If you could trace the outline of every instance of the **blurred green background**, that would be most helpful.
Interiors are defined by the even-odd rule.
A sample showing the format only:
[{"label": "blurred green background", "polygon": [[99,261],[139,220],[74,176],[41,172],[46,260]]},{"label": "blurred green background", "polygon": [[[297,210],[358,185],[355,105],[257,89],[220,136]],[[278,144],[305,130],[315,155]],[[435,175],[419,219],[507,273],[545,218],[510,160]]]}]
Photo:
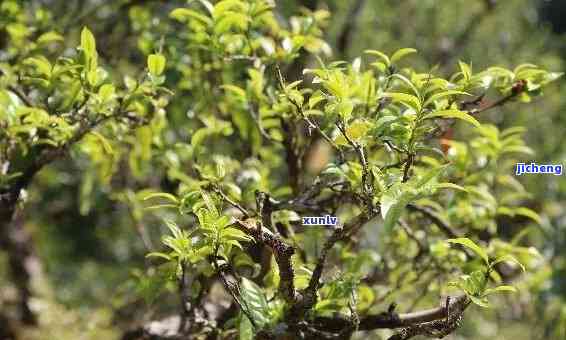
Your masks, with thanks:
[{"label": "blurred green background", "polygon": [[[133,311],[145,309],[131,282],[137,268],[143,268],[146,249],[139,235],[140,223],[144,223],[150,240],[157,242],[160,234],[157,221],[142,221],[122,202],[128,198],[117,197],[103,187],[88,185],[89,162],[78,157],[71,160],[62,160],[43,170],[28,194],[25,225],[35,239],[44,274],[34,280],[34,288],[38,293],[33,306],[40,311],[40,329],[24,330],[25,337],[31,339],[117,339]],[[479,69],[492,65],[511,67],[527,62],[558,72],[564,72],[566,53],[566,0],[316,0],[288,1],[280,0],[275,2],[280,15],[289,16],[305,8],[327,8],[332,14],[325,36],[333,49],[332,59],[351,59],[361,55],[365,49],[378,49],[389,53],[403,47],[413,47],[419,50],[418,56],[412,58],[417,69],[437,69],[439,73],[450,74],[460,59]],[[533,195],[525,203],[544,217],[542,226],[528,234],[529,242],[536,245],[545,259],[523,285],[529,289],[508,300],[506,308],[497,308],[484,313],[467,312],[463,328],[451,339],[566,339],[566,181],[563,176],[524,176],[519,179]],[[183,6],[184,1],[165,1],[33,0],[25,1],[1,0],[0,7],[4,10],[14,4],[41,23],[44,15],[44,24],[68,37],[65,43],[73,47],[81,27],[86,25],[94,32],[102,59],[120,74],[126,74],[144,63],[144,55],[167,29],[168,13],[172,8]],[[566,157],[566,96],[566,81],[562,79],[526,107],[516,111],[512,103],[481,119],[495,123],[501,129],[516,125],[528,126],[527,145],[537,152],[524,162],[564,164]],[[14,290],[7,280],[5,257],[0,253],[0,310],[8,310]],[[118,173],[113,180],[119,186],[143,189],[143,183],[132,181],[127,174]],[[19,47],[5,45],[5,22],[0,13],[0,49]],[[186,113],[173,104],[168,115],[182,119]],[[155,171],[146,181],[161,181],[159,171]]]}]

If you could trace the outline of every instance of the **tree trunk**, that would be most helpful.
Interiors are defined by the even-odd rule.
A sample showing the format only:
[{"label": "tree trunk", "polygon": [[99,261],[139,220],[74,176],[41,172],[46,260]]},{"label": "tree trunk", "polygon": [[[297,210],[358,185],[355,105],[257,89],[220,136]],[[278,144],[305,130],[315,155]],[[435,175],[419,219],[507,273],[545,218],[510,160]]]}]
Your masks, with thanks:
[{"label": "tree trunk", "polygon": [[31,284],[32,279],[40,270],[40,263],[35,253],[31,236],[28,231],[24,228],[23,221],[23,215],[17,211],[17,204],[19,197],[19,193],[10,192],[2,195],[0,202],[0,244],[7,255],[11,279],[18,293],[18,313],[20,321],[27,325],[37,325],[37,319],[30,307],[30,300],[32,295]]}]

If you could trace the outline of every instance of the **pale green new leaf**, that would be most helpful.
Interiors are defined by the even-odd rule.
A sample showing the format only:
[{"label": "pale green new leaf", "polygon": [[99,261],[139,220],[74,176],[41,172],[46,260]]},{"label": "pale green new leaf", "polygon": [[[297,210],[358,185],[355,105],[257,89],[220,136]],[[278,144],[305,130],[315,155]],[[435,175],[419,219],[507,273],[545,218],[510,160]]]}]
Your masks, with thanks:
[{"label": "pale green new leaf", "polygon": [[398,102],[403,104],[413,109],[417,112],[421,111],[421,104],[419,98],[413,95],[408,94],[404,93],[384,93],[383,96],[384,97],[392,98],[393,102]]},{"label": "pale green new leaf", "polygon": [[501,292],[509,292],[516,293],[517,291],[517,289],[513,286],[506,285],[502,285],[494,288],[490,288],[486,289],[483,295],[486,296],[496,293]]},{"label": "pale green new leaf", "polygon": [[187,21],[187,19],[191,18],[201,22],[202,23],[208,26],[209,26],[213,23],[212,19],[204,15],[193,10],[188,9],[184,8],[176,8],[168,15],[172,18],[179,21],[183,22]]},{"label": "pale green new leaf", "polygon": [[436,93],[431,96],[425,101],[424,105],[425,107],[430,104],[434,102],[443,98],[448,97],[459,95],[465,95],[470,96],[470,94],[466,92],[454,90],[449,90],[437,93]]},{"label": "pale green new leaf", "polygon": [[400,49],[393,54],[391,58],[391,63],[395,63],[406,56],[410,54],[418,53],[417,52],[417,50],[413,48],[404,48]]},{"label": "pale green new leaf", "polygon": [[489,264],[489,259],[487,254],[485,250],[472,241],[471,239],[467,238],[458,238],[454,239],[448,239],[447,242],[455,244],[459,244],[466,247],[474,252],[483,259],[486,264]]},{"label": "pale green new leaf", "polygon": [[515,214],[527,217],[531,219],[540,225],[542,224],[542,220],[540,216],[534,211],[528,208],[524,207],[520,207],[516,209],[515,210]]},{"label": "pale green new leaf", "polygon": [[435,185],[435,188],[440,189],[453,189],[464,192],[468,192],[469,191],[465,188],[459,185],[453,183],[449,183],[447,182],[445,183],[439,183]]},{"label": "pale green new leaf", "polygon": [[417,196],[417,192],[413,189],[409,189],[401,187],[397,188],[392,187],[384,193],[381,199],[381,212],[384,219],[384,223],[383,227],[386,233],[390,233],[393,228],[401,216],[407,204],[408,204]]},{"label": "pale green new leaf", "polygon": [[90,58],[94,57],[96,52],[96,44],[95,39],[91,31],[86,27],[84,27],[81,32],[81,47],[87,56]]},{"label": "pale green new leaf", "polygon": [[41,45],[43,44],[47,44],[58,41],[64,41],[64,38],[59,34],[53,31],[49,31],[49,32],[44,33],[38,37],[37,42],[37,43]]},{"label": "pale green new leaf", "polygon": [[458,62],[460,63],[458,63],[463,76],[465,80],[469,81],[471,79],[472,73],[471,67],[467,64],[461,61]]},{"label": "pale green new leaf", "polygon": [[514,257],[513,256],[508,254],[500,257],[491,262],[490,266],[492,267],[499,263],[504,262],[512,262],[518,265],[522,270],[524,273],[526,270],[526,269],[524,265]]},{"label": "pale green new leaf", "polygon": [[170,255],[160,252],[153,252],[146,254],[147,259],[148,258],[151,257],[156,257],[166,259],[168,261],[170,261],[172,259]]},{"label": "pale green new leaf", "polygon": [[151,75],[156,77],[161,75],[163,72],[165,68],[166,62],[166,58],[161,54],[150,54],[147,59],[147,64],[149,72]]},{"label": "pale green new leaf", "polygon": [[485,308],[489,308],[490,306],[488,300],[484,297],[485,298],[480,298],[470,295],[468,296],[473,303],[481,307]]},{"label": "pale green new leaf", "polygon": [[424,116],[424,119],[441,118],[453,118],[463,120],[479,128],[481,125],[476,119],[467,113],[459,110],[453,109],[444,110],[432,112]]},{"label": "pale green new leaf", "polygon": [[155,198],[162,198],[170,201],[174,203],[178,204],[179,202],[178,198],[173,195],[169,193],[162,192],[158,192],[156,193],[152,193],[148,195],[143,198],[144,201],[147,200]]},{"label": "pale green new leaf", "polygon": [[386,66],[388,66],[392,63],[391,62],[388,56],[382,52],[375,50],[365,50],[364,53],[375,56],[383,60]]}]

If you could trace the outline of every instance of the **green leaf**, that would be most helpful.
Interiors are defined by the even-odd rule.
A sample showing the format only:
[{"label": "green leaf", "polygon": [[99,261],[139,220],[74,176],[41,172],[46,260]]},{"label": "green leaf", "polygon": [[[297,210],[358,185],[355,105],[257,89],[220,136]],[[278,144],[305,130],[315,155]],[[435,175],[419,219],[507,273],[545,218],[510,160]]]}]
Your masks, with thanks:
[{"label": "green leaf", "polygon": [[468,296],[473,303],[481,307],[485,308],[489,308],[490,306],[488,301],[485,297],[483,298],[479,298],[472,295],[468,295]]},{"label": "green leaf", "polygon": [[470,94],[466,92],[454,90],[448,90],[443,92],[435,93],[435,94],[431,96],[425,101],[424,106],[426,106],[436,101],[445,97],[447,97],[459,95],[465,95],[470,96]]},{"label": "green leaf", "polygon": [[489,259],[487,254],[485,250],[472,241],[471,239],[467,238],[458,238],[454,239],[448,239],[447,242],[455,244],[459,244],[466,247],[474,252],[483,259],[486,264],[489,264]]},{"label": "green leaf", "polygon": [[168,15],[172,18],[179,21],[184,22],[185,22],[190,18],[194,19],[208,26],[209,26],[213,23],[212,19],[204,15],[193,10],[188,9],[184,8],[176,8]]},{"label": "green leaf", "polygon": [[239,327],[239,340],[253,340],[254,336],[253,327],[250,321],[246,315],[242,313],[240,318]]},{"label": "green leaf", "polygon": [[47,79],[51,77],[52,67],[52,66],[48,60],[44,57],[42,56],[38,56],[40,57],[33,57],[27,58],[23,61],[24,65],[28,65],[34,68],[37,73]]},{"label": "green leaf", "polygon": [[418,113],[421,109],[421,103],[419,98],[413,95],[408,94],[404,93],[383,93],[383,97],[387,97],[391,98],[394,102],[399,102],[413,109]]},{"label": "green leaf", "polygon": [[214,32],[219,35],[224,34],[232,30],[243,32],[243,31],[247,30],[249,21],[250,21],[249,17],[245,14],[231,11],[229,11],[217,21],[214,26]]},{"label": "green leaf", "polygon": [[444,165],[430,170],[420,177],[411,179],[411,180],[405,183],[396,183],[386,190],[382,196],[380,201],[381,209],[381,214],[384,219],[384,229],[386,233],[391,231],[399,219],[407,204],[424,195],[430,195],[435,188],[433,184],[437,177],[445,170],[448,165]]},{"label": "green leaf", "polygon": [[393,54],[391,58],[391,63],[395,63],[406,56],[410,54],[418,53],[417,52],[417,50],[413,48],[404,48],[400,49]]},{"label": "green leaf", "polygon": [[[366,136],[368,131],[371,129],[372,125],[371,123],[365,120],[356,120],[346,128],[346,133],[349,138],[354,141],[357,141],[362,138]],[[339,134],[335,140],[336,144],[341,145],[348,145],[347,140],[343,134]]]},{"label": "green leaf", "polygon": [[503,292],[509,292],[516,293],[517,291],[517,289],[513,286],[506,285],[502,285],[494,288],[490,288],[486,289],[483,295],[486,296],[496,293]]},{"label": "green leaf", "polygon": [[520,207],[516,209],[515,210],[515,214],[527,217],[531,219],[540,225],[542,224],[542,220],[540,216],[534,211],[528,208],[524,207]]},{"label": "green leaf", "polygon": [[230,227],[222,230],[221,234],[223,238],[230,239],[238,241],[250,241],[251,237],[249,236],[244,232],[240,230],[235,228]]},{"label": "green leaf", "polygon": [[461,61],[459,61],[459,66],[462,74],[465,80],[468,81],[471,79],[472,73],[471,67],[467,64]]},{"label": "green leaf", "polygon": [[170,201],[174,203],[178,204],[179,202],[178,198],[171,194],[162,192],[157,192],[159,193],[152,193],[148,195],[143,198],[144,201],[155,198],[162,198]]},{"label": "green leaf", "polygon": [[449,183],[445,182],[447,183],[440,183],[435,185],[435,188],[440,189],[453,189],[465,192],[467,192],[469,191],[465,188],[459,185],[453,183]]},{"label": "green leaf", "polygon": [[93,58],[96,54],[96,44],[95,39],[91,31],[86,27],[84,27],[81,32],[81,43],[80,45],[82,49],[89,58]]},{"label": "green leaf", "polygon": [[176,208],[179,206],[172,204],[157,204],[159,205],[154,205],[146,207],[144,207],[144,210],[156,210],[164,208]]},{"label": "green leaf", "polygon": [[200,194],[201,194],[203,200],[206,207],[214,216],[218,216],[219,214],[214,202],[212,198],[206,191],[202,190],[200,190]]},{"label": "green leaf", "polygon": [[38,44],[42,45],[51,43],[59,41],[64,41],[64,38],[59,34],[54,31],[44,33],[38,37],[37,42]]},{"label": "green leaf", "polygon": [[240,286],[240,290],[243,306],[251,316],[260,328],[269,322],[271,313],[265,295],[260,287],[252,281],[242,276],[242,281]]},{"label": "green leaf", "polygon": [[491,262],[490,266],[492,267],[499,263],[504,262],[511,262],[515,263],[520,267],[523,272],[526,272],[526,269],[524,265],[514,257],[511,255],[507,254],[496,259],[492,262]]},{"label": "green leaf", "polygon": [[343,100],[345,101],[342,101],[336,105],[336,109],[339,116],[341,116],[346,122],[351,116],[352,112],[354,108],[354,105],[352,101],[348,100]]},{"label": "green leaf", "polygon": [[454,118],[458,119],[463,120],[479,128],[481,125],[475,118],[468,114],[462,111],[454,109],[445,110],[437,111],[430,113],[424,116],[424,119],[438,118]]},{"label": "green leaf", "polygon": [[166,62],[166,58],[161,54],[150,54],[147,59],[147,64],[149,71],[151,75],[156,77],[161,75],[163,72],[165,68]]},{"label": "green leaf", "polygon": [[323,92],[319,90],[318,90],[310,96],[308,103],[308,107],[311,109],[315,107],[318,103],[326,99],[326,98]]},{"label": "green leaf", "polygon": [[511,146],[506,146],[500,151],[503,153],[517,153],[529,155],[535,155],[535,152],[530,148],[526,146],[522,145],[509,145]]},{"label": "green leaf", "polygon": [[153,252],[146,254],[146,256],[147,258],[152,257],[156,257],[165,259],[169,261],[171,260],[171,256],[167,254],[160,252]]},{"label": "green leaf", "polygon": [[394,185],[393,187],[389,189],[382,195],[381,202],[381,213],[384,220],[383,228],[386,233],[390,233],[393,228],[396,224],[405,208],[417,195],[416,191],[409,188],[409,189]]},{"label": "green leaf", "polygon": [[394,74],[393,73],[392,77],[396,78],[403,82],[406,86],[412,90],[415,95],[415,96],[419,97],[419,102],[420,100],[420,95],[419,91],[415,85],[409,79],[403,75],[398,73]]},{"label": "green leaf", "polygon": [[101,144],[102,148],[106,154],[111,155],[115,154],[114,153],[114,151],[111,145],[107,139],[102,135],[99,133],[95,131],[91,131],[90,134],[96,138]]},{"label": "green leaf", "polygon": [[386,66],[388,66],[392,63],[391,62],[388,56],[382,52],[375,50],[365,50],[364,53],[375,56],[383,60]]},{"label": "green leaf", "polygon": [[233,93],[237,97],[242,100],[245,100],[246,98],[246,94],[245,90],[240,87],[234,85],[228,84],[224,84],[226,85],[221,85],[220,87],[228,92]]},{"label": "green leaf", "polygon": [[99,89],[99,93],[100,99],[104,102],[110,101],[109,100],[113,97],[115,93],[115,89],[114,85],[110,84],[103,84]]}]

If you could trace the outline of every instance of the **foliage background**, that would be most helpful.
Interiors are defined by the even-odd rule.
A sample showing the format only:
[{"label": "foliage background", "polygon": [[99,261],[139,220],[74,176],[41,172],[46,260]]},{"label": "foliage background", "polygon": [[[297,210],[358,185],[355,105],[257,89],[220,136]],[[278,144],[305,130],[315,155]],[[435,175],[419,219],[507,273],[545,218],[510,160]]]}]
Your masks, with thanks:
[{"label": "foliage background", "polygon": [[[64,339],[117,338],[123,326],[119,315],[133,313],[122,306],[142,309],[144,301],[136,301],[131,278],[137,268],[143,268],[146,250],[139,234],[142,222],[148,238],[156,242],[163,230],[158,219],[141,221],[123,202],[125,198],[114,195],[103,185],[86,182],[93,163],[79,158],[74,160],[62,160],[43,170],[30,191],[24,226],[32,232],[44,265],[44,276],[33,283],[40,296],[35,303],[41,315],[39,330],[26,330],[27,338]],[[316,5],[320,8],[328,8],[332,16],[324,33],[333,50],[333,59],[351,59],[369,48],[392,52],[402,47],[416,47],[420,52],[413,60],[416,67],[427,70],[437,65],[440,70],[454,70],[458,59],[471,63],[479,69],[493,64],[509,67],[525,62],[531,62],[555,71],[564,71],[566,28],[561,20],[566,14],[566,4],[560,1],[512,0],[499,1],[467,0],[378,0],[368,1],[305,1],[276,1],[284,17],[298,12],[300,7]],[[531,291],[498,302],[508,306],[481,313],[469,312],[463,327],[453,339],[566,339],[566,182],[563,177],[525,176],[519,179],[532,194],[526,203],[543,217],[543,223],[527,236],[528,242],[539,249],[546,260],[527,279]],[[176,1],[67,1],[45,0],[20,2],[26,14],[44,17],[40,25],[65,33],[65,45],[75,46],[82,26],[89,26],[95,35],[101,56],[117,74],[127,74],[145,61],[145,56],[156,48],[155,43],[165,33],[167,17],[170,10],[184,4]],[[517,124],[529,127],[527,143],[536,153],[531,160],[541,163],[564,163],[566,156],[566,141],[563,137],[566,125],[564,89],[566,85],[563,79],[546,91],[544,97],[517,111],[512,103],[488,117],[501,129]],[[125,172],[112,177],[118,186],[140,189],[161,177],[149,166],[134,180]],[[11,287],[5,279],[5,261],[0,254],[0,308],[9,308]],[[182,103],[173,104],[168,110],[171,121],[184,122],[187,113],[182,111]],[[5,48],[6,28],[0,16],[0,47]],[[350,40],[340,42],[346,25],[352,25]],[[500,221],[512,227],[525,221]],[[2,0],[0,7],[19,1]],[[360,10],[351,11],[360,2]],[[436,302],[423,300],[422,305]]]}]

